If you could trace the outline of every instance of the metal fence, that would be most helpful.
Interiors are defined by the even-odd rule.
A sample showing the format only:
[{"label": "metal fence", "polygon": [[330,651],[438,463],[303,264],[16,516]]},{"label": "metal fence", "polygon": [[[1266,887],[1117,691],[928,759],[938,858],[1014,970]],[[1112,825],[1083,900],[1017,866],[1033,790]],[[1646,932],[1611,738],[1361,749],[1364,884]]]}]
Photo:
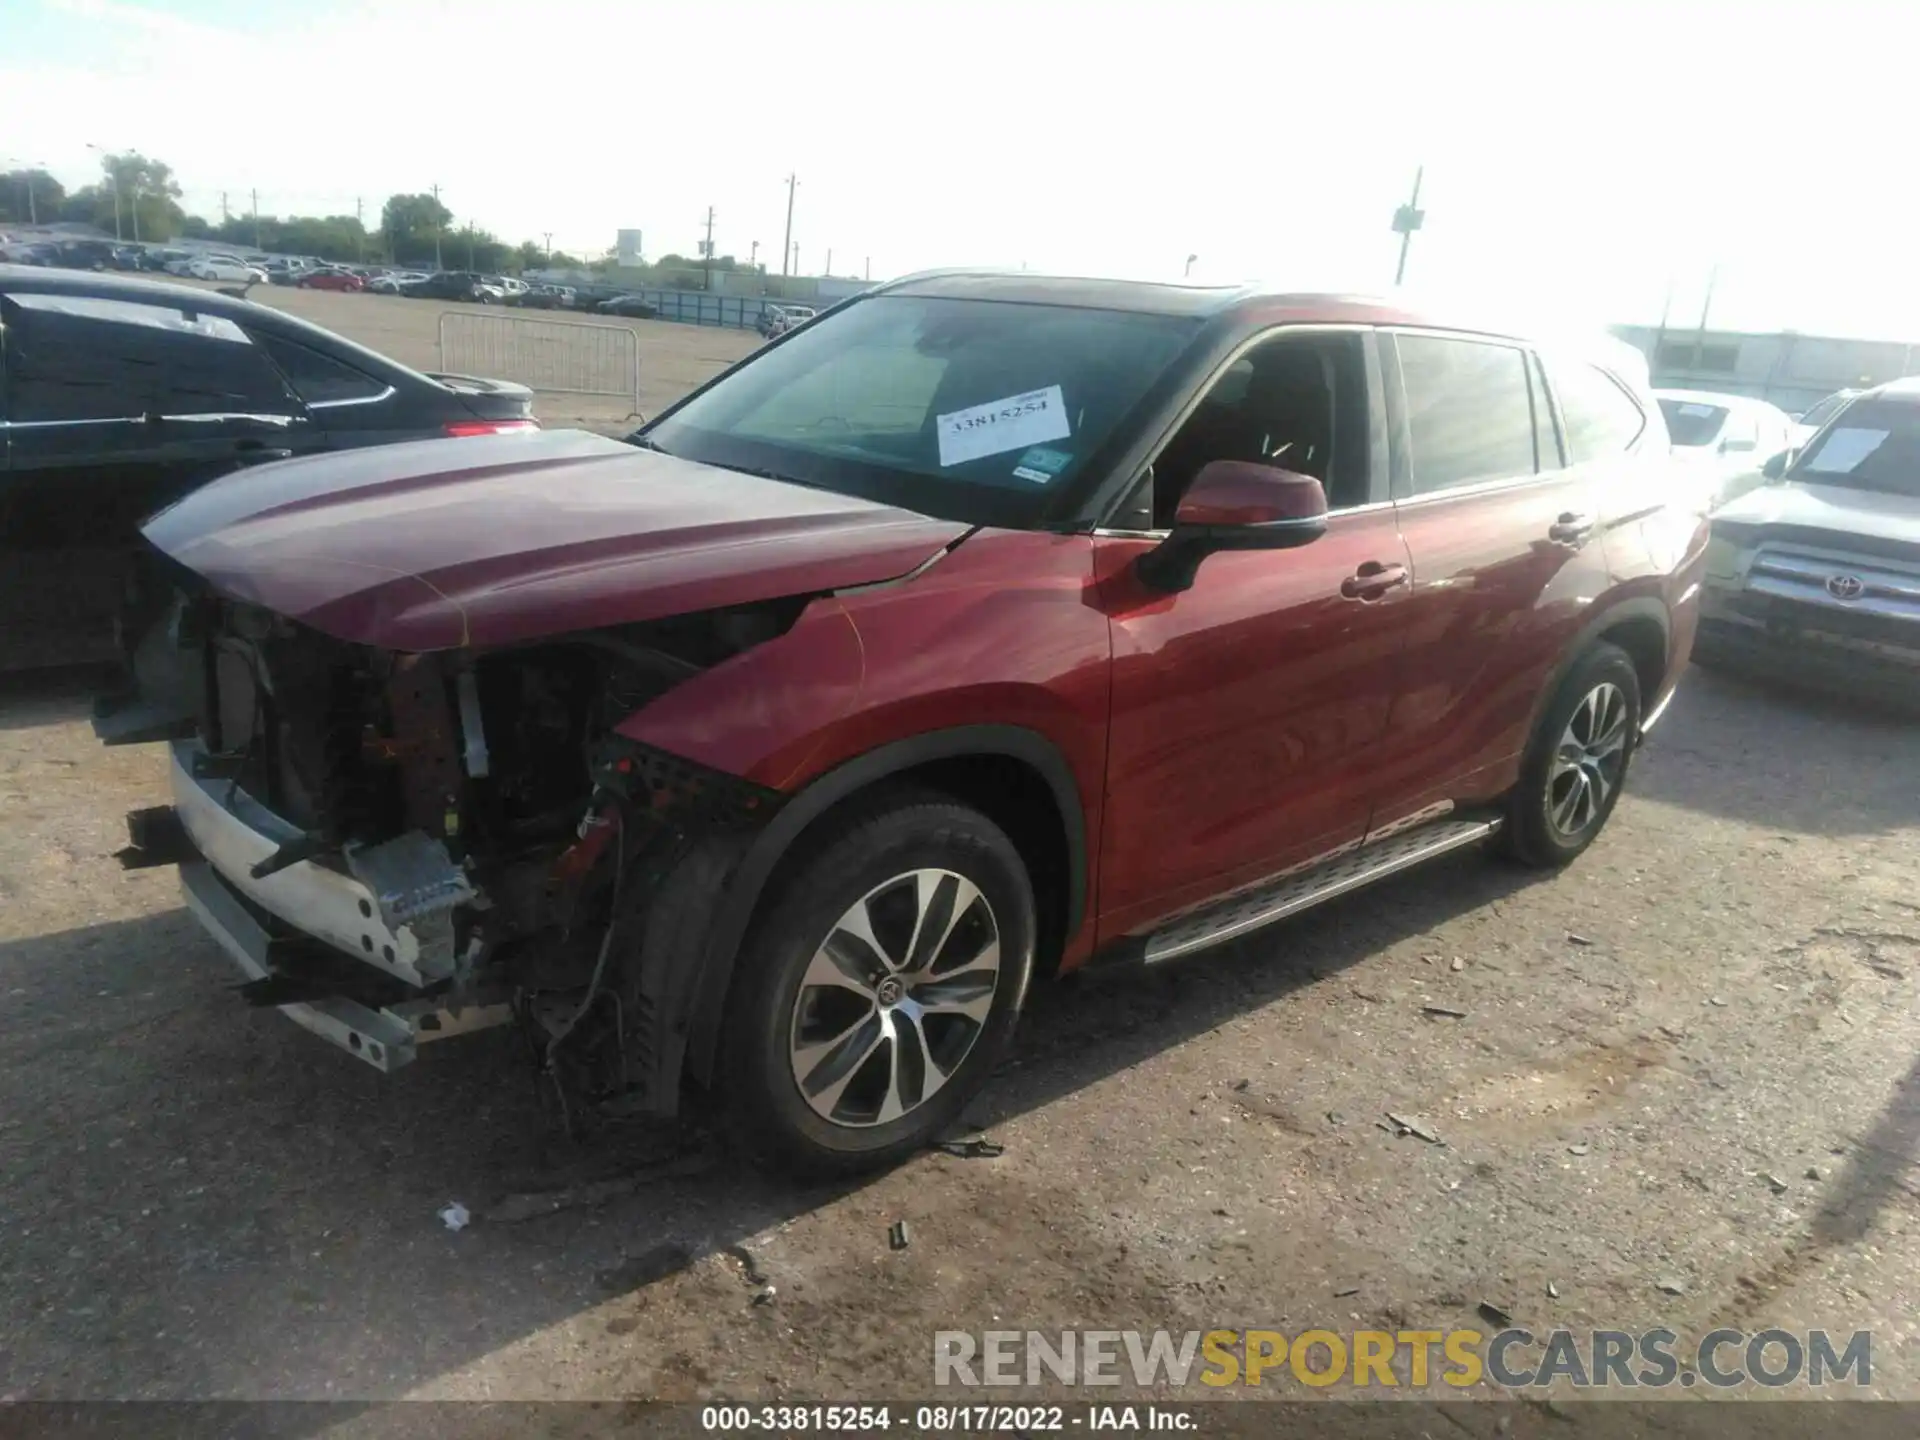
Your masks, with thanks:
[{"label": "metal fence", "polygon": [[660,319],[685,323],[732,328],[755,329],[767,308],[796,303],[760,296],[744,296],[666,288],[660,289],[647,288],[622,292],[638,296],[655,307]]},{"label": "metal fence", "polygon": [[626,325],[540,319],[482,312],[443,312],[439,322],[439,367],[442,372],[510,380],[539,391],[614,396],[629,399],[636,414],[640,407],[640,367],[637,335]]}]

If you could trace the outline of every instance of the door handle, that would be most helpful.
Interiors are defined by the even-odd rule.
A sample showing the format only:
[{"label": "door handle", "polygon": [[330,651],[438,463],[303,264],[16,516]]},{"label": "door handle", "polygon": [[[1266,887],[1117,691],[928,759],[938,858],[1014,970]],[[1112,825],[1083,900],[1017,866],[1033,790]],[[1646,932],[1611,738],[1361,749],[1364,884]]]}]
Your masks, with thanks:
[{"label": "door handle", "polygon": [[1573,512],[1563,512],[1549,528],[1548,535],[1551,542],[1578,547],[1588,539],[1595,527],[1595,521],[1592,516]]},{"label": "door handle", "polygon": [[1347,598],[1367,601],[1380,598],[1389,590],[1407,584],[1411,578],[1407,569],[1404,565],[1369,561],[1361,565],[1355,573],[1341,583],[1341,594]]},{"label": "door handle", "polygon": [[295,452],[289,447],[269,446],[259,440],[243,439],[236,443],[235,450],[239,457],[248,462],[263,462],[291,458]]}]

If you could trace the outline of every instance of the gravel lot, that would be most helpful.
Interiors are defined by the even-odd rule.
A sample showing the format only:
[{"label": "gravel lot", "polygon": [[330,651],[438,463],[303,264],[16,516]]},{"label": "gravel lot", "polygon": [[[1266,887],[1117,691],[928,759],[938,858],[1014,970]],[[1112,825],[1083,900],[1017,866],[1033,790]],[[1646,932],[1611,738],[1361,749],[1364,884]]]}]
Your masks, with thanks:
[{"label": "gravel lot", "polygon": [[[1056,984],[1037,993],[1015,1057],[977,1109],[1005,1155],[971,1160],[933,1154],[853,1188],[801,1190],[756,1176],[688,1131],[612,1127],[576,1144],[556,1137],[506,1031],[430,1047],[413,1068],[387,1079],[224,992],[233,975],[178,905],[170,872],[121,873],[122,812],[163,798],[154,749],[101,750],[85,725],[87,677],[68,674],[0,684],[0,1398],[926,1398],[939,1328],[1479,1327],[1482,1301],[1529,1327],[1873,1329],[1873,1394],[1920,1399],[1910,1297],[1920,1292],[1913,1163],[1920,1154],[1920,734],[1908,723],[1694,672],[1642,756],[1608,834],[1571,872],[1548,878],[1462,855],[1157,974]],[[434,306],[274,290],[267,297],[418,364],[429,361]],[[725,363],[755,337],[639,322],[655,385]],[[1391,1132],[1386,1114],[1420,1117],[1442,1144]],[[477,1218],[454,1234],[435,1215],[452,1200]],[[901,1219],[913,1243],[890,1251],[887,1228]]]}]

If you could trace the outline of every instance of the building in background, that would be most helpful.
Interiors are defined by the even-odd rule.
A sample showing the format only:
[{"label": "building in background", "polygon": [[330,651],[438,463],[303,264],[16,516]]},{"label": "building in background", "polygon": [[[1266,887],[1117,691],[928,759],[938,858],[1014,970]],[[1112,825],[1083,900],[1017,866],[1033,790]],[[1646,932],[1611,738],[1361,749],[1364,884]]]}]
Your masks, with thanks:
[{"label": "building in background", "polygon": [[1838,389],[1869,387],[1913,373],[1916,346],[1911,343],[1816,336],[1785,332],[1770,334],[1644,326],[1617,326],[1612,333],[1638,348],[1648,359],[1655,388],[1686,389],[1753,396],[1797,415]]},{"label": "building in background", "polygon": [[616,264],[625,267],[636,267],[644,264],[643,257],[642,231],[638,229],[619,229],[616,235]]}]

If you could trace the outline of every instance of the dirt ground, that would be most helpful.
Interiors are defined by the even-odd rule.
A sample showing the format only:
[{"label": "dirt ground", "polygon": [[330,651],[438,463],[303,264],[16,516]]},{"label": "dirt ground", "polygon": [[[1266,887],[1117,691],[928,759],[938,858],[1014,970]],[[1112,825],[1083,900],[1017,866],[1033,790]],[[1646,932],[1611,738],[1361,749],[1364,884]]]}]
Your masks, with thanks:
[{"label": "dirt ground", "polygon": [[[512,1036],[503,1030],[428,1047],[413,1067],[387,1078],[226,992],[236,977],[179,905],[171,872],[121,872],[122,812],[164,798],[155,749],[102,750],[87,730],[87,676],[0,679],[0,1398],[927,1398],[937,1329],[1488,1328],[1482,1303],[1531,1328],[1872,1330],[1872,1395],[1919,1400],[1920,1191],[1920,730],[1906,722],[1694,672],[1643,754],[1608,833],[1572,870],[1549,878],[1464,854],[1154,974],[1046,986],[1035,995],[1014,1056],[975,1111],[1005,1154],[969,1160],[933,1153],[863,1185],[807,1189],[756,1175],[688,1130],[612,1127],[574,1144],[554,1134]],[[419,364],[430,360],[431,308],[389,299],[274,292],[269,297]],[[686,382],[754,337],[639,323],[646,352]],[[475,1217],[456,1234],[437,1215],[455,1200]],[[1438,1142],[1399,1132],[1386,1116],[1416,1117]]]}]

